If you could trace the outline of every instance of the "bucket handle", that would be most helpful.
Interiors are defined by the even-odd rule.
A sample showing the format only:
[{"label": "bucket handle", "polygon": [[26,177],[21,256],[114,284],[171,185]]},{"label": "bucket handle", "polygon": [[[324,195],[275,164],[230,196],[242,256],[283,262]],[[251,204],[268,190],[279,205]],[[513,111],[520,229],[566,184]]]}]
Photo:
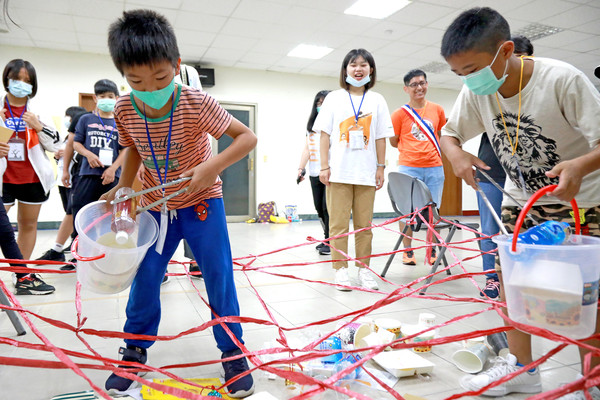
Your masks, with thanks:
[{"label": "bucket handle", "polygon": [[[559,186],[555,184],[543,187],[536,191],[523,207],[517,219],[515,224],[515,228],[513,233],[512,246],[511,248],[512,252],[516,252],[516,247],[518,238],[518,234],[526,216],[530,209],[536,201],[544,195],[555,190]],[[574,218],[575,222],[575,233],[580,235],[580,220],[579,209],[576,200],[573,198],[570,202],[573,209]]]},{"label": "bucket handle", "polygon": [[73,241],[72,246],[71,245],[72,249],[71,251],[73,256],[76,260],[86,262],[98,260],[105,257],[105,253],[97,256],[90,257],[86,257],[80,256],[77,252],[78,245],[78,241],[79,237],[77,236]]}]

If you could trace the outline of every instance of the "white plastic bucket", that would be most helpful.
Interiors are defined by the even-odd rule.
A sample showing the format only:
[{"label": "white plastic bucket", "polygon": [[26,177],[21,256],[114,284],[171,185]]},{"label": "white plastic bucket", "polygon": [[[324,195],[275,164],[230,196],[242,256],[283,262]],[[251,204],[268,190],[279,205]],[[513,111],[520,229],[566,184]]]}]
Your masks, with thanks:
[{"label": "white plastic bucket", "polygon": [[138,268],[148,249],[156,240],[158,236],[158,223],[147,211],[136,216],[137,227],[130,240],[134,241],[131,248],[120,248],[98,243],[97,240],[105,235],[111,235],[111,226],[112,212],[108,209],[105,201],[99,201],[88,204],[77,213],[75,224],[78,234],[77,241],[74,246],[74,255],[77,260],[77,278],[83,287],[96,293],[111,294],[121,292],[130,286],[137,272]]},{"label": "white plastic bucket", "polygon": [[[525,216],[532,204],[542,195],[553,190],[557,185],[552,185],[541,189],[530,199],[521,212],[516,223],[514,236],[494,236],[493,241],[497,243],[502,269],[503,280],[509,318],[517,322],[545,329],[570,338],[577,339],[588,337],[595,332],[600,271],[600,238],[576,234],[571,236],[566,244],[558,245],[540,245],[516,243],[517,236]],[[574,217],[576,221],[576,232],[579,233],[579,218],[577,204],[573,199]]]}]

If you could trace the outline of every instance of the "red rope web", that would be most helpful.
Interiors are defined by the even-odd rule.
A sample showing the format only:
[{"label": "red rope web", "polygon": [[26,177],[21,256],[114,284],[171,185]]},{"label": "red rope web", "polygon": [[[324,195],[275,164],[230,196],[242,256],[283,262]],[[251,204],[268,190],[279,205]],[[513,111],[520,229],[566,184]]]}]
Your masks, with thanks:
[{"label": "red rope web", "polygon": [[[41,343],[35,343],[0,336],[0,344],[33,350],[40,353],[39,358],[21,358],[0,356],[0,365],[52,369],[70,369],[86,381],[101,398],[110,399],[107,393],[85,373],[90,370],[113,372],[165,393],[187,399],[213,399],[186,390],[157,383],[139,377],[132,372],[145,371],[197,387],[202,387],[173,373],[181,369],[218,364],[223,360],[205,360],[155,367],[103,357],[89,345],[88,339],[92,337],[127,339],[131,338],[161,341],[172,341],[208,329],[217,324],[221,325],[249,360],[250,370],[255,379],[257,392],[269,389],[260,386],[259,374],[266,372],[296,383],[305,389],[293,399],[308,399],[326,391],[335,391],[356,399],[369,400],[369,396],[349,390],[345,385],[336,385],[341,379],[366,363],[389,346],[395,350],[427,345],[438,346],[517,328],[522,331],[554,341],[556,346],[540,358],[516,372],[475,392],[461,392],[451,395],[447,400],[477,395],[543,363],[568,345],[574,345],[591,350],[584,360],[583,377],[559,388],[532,396],[531,399],[554,399],[567,393],[600,385],[600,372],[598,367],[591,369],[591,356],[599,357],[600,350],[581,340],[569,339],[546,330],[518,323],[508,318],[500,308],[506,304],[478,297],[458,297],[443,293],[432,293],[436,286],[451,281],[467,279],[475,286],[474,294],[480,291],[473,278],[486,272],[468,272],[462,262],[479,258],[483,253],[471,243],[479,239],[460,240],[445,244],[443,236],[433,230],[430,223],[416,213],[413,218],[420,217],[430,233],[436,236],[440,244],[447,248],[448,268],[441,265],[434,274],[426,295],[419,295],[423,283],[430,275],[426,275],[407,283],[402,284],[382,278],[393,289],[376,291],[352,286],[353,291],[373,292],[373,302],[369,305],[341,315],[335,315],[300,326],[279,325],[274,311],[261,296],[260,285],[252,284],[259,273],[286,279],[335,287],[331,282],[307,279],[288,272],[296,267],[313,268],[330,268],[331,259],[315,262],[295,262],[265,265],[263,261],[273,255],[306,246],[312,246],[321,242],[309,236],[305,242],[259,254],[253,254],[234,259],[234,269],[242,273],[267,315],[268,319],[245,317],[220,317],[173,335],[146,336],[127,334],[120,331],[102,330],[87,328],[80,295],[80,286],[77,282],[75,303],[77,316],[75,325],[41,315],[23,307],[5,284],[0,279],[0,287],[13,306],[0,305],[1,309],[16,311]],[[353,322],[381,308],[407,298],[450,303],[474,303],[486,306],[478,311],[452,318],[424,331],[436,330],[472,318],[489,311],[495,312],[510,325],[438,337],[425,342],[409,343],[404,341],[421,333],[398,339],[389,344],[354,350],[319,350],[319,344],[343,329],[326,330],[325,325],[342,320]],[[357,362],[323,380],[314,379],[300,368],[291,367],[341,352],[363,355]],[[240,343],[224,323],[239,322],[244,327],[255,325],[277,328],[277,337],[271,339],[277,342],[277,347],[265,348],[255,344],[248,346]],[[54,345],[37,325],[39,321],[54,326],[84,345],[87,351],[76,351]],[[65,263],[27,260],[26,264],[38,264],[39,268],[0,267],[4,272],[73,273],[42,267]],[[322,336],[303,347],[294,347],[287,335],[299,334],[311,329],[321,329]],[[365,229],[384,230],[400,235],[396,223],[405,216],[392,219]],[[187,276],[203,303],[209,308],[208,300],[203,296],[190,276],[185,262],[171,261],[184,269],[184,273],[168,273],[172,276]],[[366,370],[361,369],[384,388],[393,399],[404,399],[399,393]],[[373,259],[389,257],[393,252],[372,254]],[[423,243],[417,249],[431,245],[415,237],[414,241]],[[53,353],[56,360],[43,359],[46,353]],[[456,250],[468,255],[460,260]],[[134,369],[121,369],[118,365],[129,365]],[[458,225],[463,231],[471,231],[467,226]],[[358,261],[347,254],[347,262]],[[0,259],[4,263],[24,261]],[[445,379],[434,372],[432,378]],[[452,267],[452,275],[446,276],[446,271]],[[452,220],[441,219],[445,222],[458,224]],[[347,234],[351,237],[358,230]],[[402,248],[395,253],[407,251]]]}]

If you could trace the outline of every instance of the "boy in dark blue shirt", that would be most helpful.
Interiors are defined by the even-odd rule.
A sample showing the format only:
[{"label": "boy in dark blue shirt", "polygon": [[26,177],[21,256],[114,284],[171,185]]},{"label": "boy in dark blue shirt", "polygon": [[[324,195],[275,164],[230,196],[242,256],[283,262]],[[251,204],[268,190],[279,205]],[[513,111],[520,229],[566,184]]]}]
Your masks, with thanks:
[{"label": "boy in dark blue shirt", "polygon": [[99,199],[101,195],[114,187],[118,182],[120,174],[120,167],[122,160],[122,149],[118,142],[118,133],[113,112],[119,92],[115,83],[107,79],[97,81],[94,86],[96,109],[93,113],[84,115],[79,120],[76,127],[73,147],[83,158],[79,173],[79,179],[72,189],[73,195],[73,220],[82,207]]}]

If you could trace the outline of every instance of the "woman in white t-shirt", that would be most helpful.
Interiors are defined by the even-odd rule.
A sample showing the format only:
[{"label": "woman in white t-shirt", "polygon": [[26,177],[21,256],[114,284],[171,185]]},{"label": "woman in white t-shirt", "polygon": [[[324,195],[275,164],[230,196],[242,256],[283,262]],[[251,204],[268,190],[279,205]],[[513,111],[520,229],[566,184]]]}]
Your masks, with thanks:
[{"label": "woman in white t-shirt", "polygon": [[[379,94],[370,90],[376,82],[376,68],[373,56],[366,49],[353,49],[345,56],[340,73],[340,85],[342,89],[331,92],[324,101],[312,130],[321,132],[320,149],[321,162],[320,179],[327,188],[327,205],[329,213],[329,226],[331,239],[333,267],[336,271],[335,280],[338,290],[349,291],[350,281],[347,270],[347,258],[339,251],[348,254],[348,236],[336,237],[348,233],[351,212],[354,230],[370,227],[372,221],[375,192],[383,186],[384,178],[386,139],[394,135],[391,118],[385,99]],[[359,268],[358,279],[361,287],[377,291],[378,285],[368,268],[371,254],[372,232],[369,228],[355,234],[356,264]]]},{"label": "woman in white t-shirt", "polygon": [[[303,182],[306,171],[306,167],[308,163],[308,173],[312,191],[314,205],[323,228],[325,240],[329,238],[329,218],[326,201],[326,186],[319,180],[320,166],[320,151],[319,147],[320,141],[320,132],[313,131],[313,126],[325,98],[330,91],[324,90],[317,93],[314,99],[310,115],[307,124],[306,140],[301,157],[297,178],[297,183]],[[325,243],[319,243],[316,248],[320,255],[330,255],[330,247]]]}]

